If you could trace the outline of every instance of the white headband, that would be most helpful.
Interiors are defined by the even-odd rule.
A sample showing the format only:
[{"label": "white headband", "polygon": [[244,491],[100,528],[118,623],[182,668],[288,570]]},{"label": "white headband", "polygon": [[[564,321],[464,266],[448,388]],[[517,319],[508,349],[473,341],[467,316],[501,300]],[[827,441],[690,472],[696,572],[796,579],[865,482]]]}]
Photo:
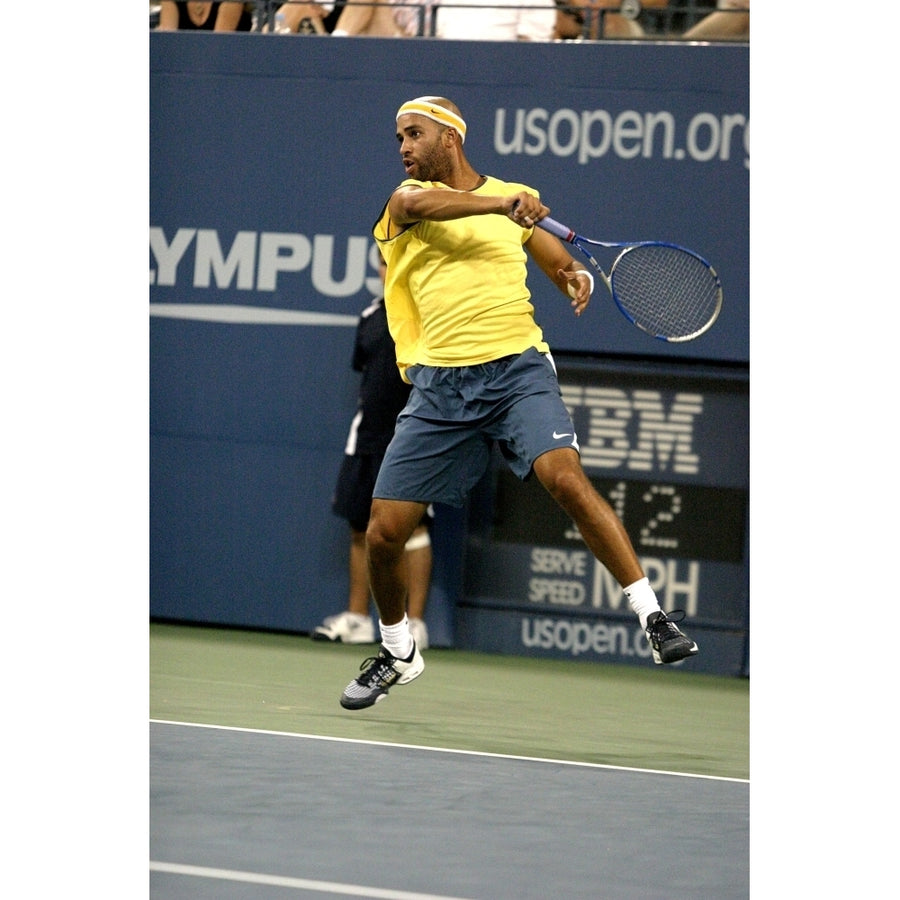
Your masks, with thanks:
[{"label": "white headband", "polygon": [[404,103],[399,109],[396,115],[397,119],[406,114],[415,114],[424,116],[446,126],[454,128],[459,134],[461,143],[465,142],[466,129],[466,123],[461,117],[441,106],[434,104],[431,97],[420,97]]}]

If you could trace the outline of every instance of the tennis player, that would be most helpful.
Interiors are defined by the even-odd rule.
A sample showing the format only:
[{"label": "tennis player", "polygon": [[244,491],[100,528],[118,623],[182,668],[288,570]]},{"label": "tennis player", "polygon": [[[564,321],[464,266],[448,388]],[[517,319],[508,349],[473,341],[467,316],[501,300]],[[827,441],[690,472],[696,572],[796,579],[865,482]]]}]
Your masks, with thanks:
[{"label": "tennis player", "polygon": [[661,609],[620,519],[594,488],[582,469],[574,424],[562,400],[552,357],[535,318],[526,281],[526,253],[570,301],[576,317],[588,306],[594,279],[556,237],[533,226],[550,212],[532,188],[477,173],[463,151],[467,128],[459,108],[447,98],[424,96],[402,103],[396,114],[396,137],[407,178],[394,190],[372,230],[387,264],[385,303],[401,376],[413,386],[376,480],[366,538],[370,584],[379,615],[380,653],[364,661],[359,675],[344,690],[340,703],[347,709],[367,708],[385,698],[391,686],[406,684],[422,674],[425,662],[412,636],[406,614],[404,547],[430,502],[459,507],[490,465],[492,446],[496,444],[513,472],[522,480],[534,475],[577,525],[588,548],[617,580],[648,638],[655,663],[672,663],[698,653],[698,648]]}]

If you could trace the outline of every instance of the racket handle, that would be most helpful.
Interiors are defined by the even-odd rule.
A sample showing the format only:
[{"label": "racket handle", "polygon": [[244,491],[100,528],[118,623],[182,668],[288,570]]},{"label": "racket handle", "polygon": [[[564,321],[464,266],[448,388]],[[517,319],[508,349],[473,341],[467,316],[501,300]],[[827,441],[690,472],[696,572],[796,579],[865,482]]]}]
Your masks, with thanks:
[{"label": "racket handle", "polygon": [[548,216],[537,222],[537,226],[545,230],[564,241],[571,243],[576,233],[558,221]]}]

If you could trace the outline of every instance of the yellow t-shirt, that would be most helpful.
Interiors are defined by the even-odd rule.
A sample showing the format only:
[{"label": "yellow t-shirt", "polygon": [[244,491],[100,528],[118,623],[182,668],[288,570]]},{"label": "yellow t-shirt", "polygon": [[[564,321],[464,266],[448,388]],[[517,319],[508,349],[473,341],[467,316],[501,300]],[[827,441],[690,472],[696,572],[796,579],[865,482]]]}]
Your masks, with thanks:
[{"label": "yellow t-shirt", "polygon": [[[372,230],[387,263],[385,302],[390,330],[396,346],[398,367],[405,380],[408,366],[418,364],[444,367],[476,365],[533,348],[548,352],[541,330],[535,321],[526,282],[526,254],[522,246],[531,233],[500,214],[474,215],[448,221],[418,221],[396,235],[386,206]],[[491,195],[508,195],[524,190],[538,194],[527,186],[504,182],[490,177],[471,193]],[[401,184],[449,190],[444,184],[408,179]]]}]

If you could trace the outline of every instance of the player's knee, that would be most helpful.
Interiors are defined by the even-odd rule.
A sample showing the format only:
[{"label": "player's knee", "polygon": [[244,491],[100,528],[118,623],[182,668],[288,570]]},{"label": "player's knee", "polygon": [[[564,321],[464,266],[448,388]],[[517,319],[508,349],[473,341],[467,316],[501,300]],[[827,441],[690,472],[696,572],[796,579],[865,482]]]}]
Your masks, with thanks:
[{"label": "player's knee", "polygon": [[392,523],[383,517],[373,516],[368,525],[366,533],[366,547],[370,558],[377,560],[387,560],[396,558],[404,552],[404,546],[406,542],[406,537],[400,534]]},{"label": "player's knee", "polygon": [[573,465],[557,465],[550,467],[545,467],[539,474],[541,482],[554,499],[566,506],[583,493],[586,487],[590,486],[584,473],[579,464]]}]

